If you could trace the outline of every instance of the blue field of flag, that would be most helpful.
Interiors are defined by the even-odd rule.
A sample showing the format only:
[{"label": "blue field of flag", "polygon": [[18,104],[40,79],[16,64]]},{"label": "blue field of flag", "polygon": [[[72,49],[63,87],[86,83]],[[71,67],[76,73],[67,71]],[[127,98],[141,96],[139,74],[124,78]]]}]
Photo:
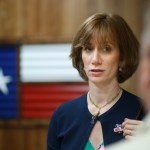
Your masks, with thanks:
[{"label": "blue field of flag", "polygon": [[17,61],[17,49],[16,45],[0,45],[0,119],[17,118],[18,116],[18,73],[17,68],[18,70]]}]

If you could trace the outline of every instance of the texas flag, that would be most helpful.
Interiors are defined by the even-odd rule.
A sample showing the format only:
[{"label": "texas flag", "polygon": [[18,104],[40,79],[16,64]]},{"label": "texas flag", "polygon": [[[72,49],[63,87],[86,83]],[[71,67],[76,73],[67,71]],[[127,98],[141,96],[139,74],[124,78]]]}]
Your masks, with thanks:
[{"label": "texas flag", "polygon": [[[11,64],[15,63],[12,70],[16,70],[15,74],[16,79],[10,72],[10,68],[3,65],[4,61],[0,64],[0,66],[2,69],[2,75],[0,74],[0,91],[1,95],[0,100],[0,106],[2,103],[2,101],[5,101],[6,107],[9,101],[10,90],[9,86],[10,82],[15,87],[16,91],[16,96],[15,100],[16,112],[17,116],[24,118],[49,118],[52,114],[55,109],[61,104],[72,99],[77,97],[84,93],[88,90],[87,84],[80,78],[77,71],[73,69],[71,61],[69,57],[71,46],[70,44],[43,44],[39,45],[24,45],[20,46],[18,52],[17,49],[11,51],[15,55],[13,63],[8,61],[7,59],[7,63]],[[2,96],[4,96],[9,100],[5,100],[1,100]],[[7,109],[2,106],[3,110],[4,108],[7,113]],[[15,82],[12,82],[13,77],[15,80]],[[5,89],[4,86],[4,80],[5,82]],[[8,56],[7,52],[5,55]],[[5,50],[2,51],[5,53]]]}]

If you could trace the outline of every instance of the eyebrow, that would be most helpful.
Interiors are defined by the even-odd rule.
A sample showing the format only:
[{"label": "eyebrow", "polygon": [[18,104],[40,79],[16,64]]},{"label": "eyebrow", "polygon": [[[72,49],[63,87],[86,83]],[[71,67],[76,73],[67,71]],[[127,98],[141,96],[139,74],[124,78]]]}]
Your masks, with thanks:
[{"label": "eyebrow", "polygon": [[[97,45],[104,46],[105,45],[116,46],[115,42],[111,40],[106,39],[108,40],[103,40],[101,41],[97,39],[94,41],[97,41],[95,42],[99,44]],[[91,41],[93,40],[89,40],[84,46],[92,46],[94,42]]]}]

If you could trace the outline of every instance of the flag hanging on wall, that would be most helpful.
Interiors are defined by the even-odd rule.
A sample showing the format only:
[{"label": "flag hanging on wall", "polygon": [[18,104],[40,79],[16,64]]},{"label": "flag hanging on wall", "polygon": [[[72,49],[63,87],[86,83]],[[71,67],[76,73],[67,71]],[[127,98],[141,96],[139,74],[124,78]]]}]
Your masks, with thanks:
[{"label": "flag hanging on wall", "polygon": [[43,44],[39,45],[37,44],[35,45],[23,45],[19,47],[18,52],[15,46],[11,47],[7,46],[7,48],[1,45],[0,56],[0,104],[1,114],[0,118],[5,118],[9,116],[11,118],[17,117],[26,118],[50,118],[54,110],[61,104],[65,102],[80,96],[88,90],[87,84],[83,81],[76,70],[72,66],[69,56],[71,48],[71,44]]}]

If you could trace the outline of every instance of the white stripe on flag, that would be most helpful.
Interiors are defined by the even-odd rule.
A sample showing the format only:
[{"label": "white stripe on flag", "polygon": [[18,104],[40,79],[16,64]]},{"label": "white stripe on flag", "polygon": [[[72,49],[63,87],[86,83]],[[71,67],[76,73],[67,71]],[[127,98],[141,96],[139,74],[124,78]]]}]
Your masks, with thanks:
[{"label": "white stripe on flag", "polygon": [[25,45],[21,46],[20,59],[20,69],[21,81],[24,82],[78,82],[83,81],[79,75],[78,74],[77,70],[72,67],[72,63],[70,58],[69,57],[70,52],[71,48],[71,44],[45,44],[41,45],[35,44],[37,45]]}]

